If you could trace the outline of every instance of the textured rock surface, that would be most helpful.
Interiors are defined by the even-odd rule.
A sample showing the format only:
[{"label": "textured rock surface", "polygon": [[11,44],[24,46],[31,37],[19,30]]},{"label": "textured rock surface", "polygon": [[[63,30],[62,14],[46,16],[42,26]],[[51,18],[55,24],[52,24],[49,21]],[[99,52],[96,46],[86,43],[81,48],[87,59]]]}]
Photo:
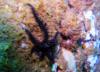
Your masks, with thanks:
[{"label": "textured rock surface", "polygon": [[[1,22],[2,20],[10,23],[15,24],[19,26],[19,25],[22,21],[26,26],[30,28],[31,31],[35,31],[32,33],[40,40],[44,39],[42,38],[43,36],[40,30],[36,24],[35,20],[34,22],[34,17],[32,15],[30,8],[28,6],[24,6],[24,4],[29,3],[30,3],[35,6],[36,9],[40,16],[47,24],[48,29],[50,38],[54,35],[58,28],[58,26],[60,23],[61,19],[63,20],[62,23],[65,28],[67,27],[67,30],[63,28],[62,31],[62,32],[66,31],[68,32],[67,34],[71,33],[78,33],[78,35],[77,36],[73,35],[73,40],[76,40],[74,39],[79,38],[79,34],[80,32],[78,28],[81,26],[76,25],[77,23],[76,12],[75,14],[73,10],[71,11],[66,11],[67,8],[68,10],[68,8],[65,3],[61,0],[54,0],[56,1],[52,0],[9,0],[11,1],[7,0],[0,0],[0,18]],[[25,70],[22,71],[25,72],[48,72],[50,71],[50,67],[47,65],[49,64],[47,59],[46,59],[41,62],[35,54],[32,55],[32,57],[29,57],[29,54],[32,47],[32,45],[26,35],[25,38],[22,39],[21,42],[18,42],[18,50],[17,48],[18,53],[22,58],[26,65],[27,65]],[[100,1],[99,0],[95,0],[95,5],[94,12],[97,18],[97,22],[96,27],[99,31],[99,35],[100,33],[100,4],[99,6]],[[77,2],[77,0],[76,1],[76,2],[73,4],[77,6],[77,11],[81,6],[81,4]],[[24,46],[22,49],[21,46],[24,42]],[[97,67],[98,72],[99,71],[99,67]],[[75,29],[78,29],[77,30],[77,32],[76,31],[74,32]],[[98,65],[96,66],[99,66],[99,62]],[[66,13],[66,14],[63,13],[67,12]],[[69,25],[67,24],[68,22],[69,24]],[[73,32],[72,30],[73,28]],[[81,55],[80,56],[81,58]]]},{"label": "textured rock surface", "polygon": [[96,4],[94,10],[95,16],[96,14],[97,22],[96,27],[99,31],[99,39],[100,37],[100,1],[99,0],[95,0],[96,3],[94,4]]},{"label": "textured rock surface", "polygon": [[[96,23],[97,21],[96,28],[99,32],[98,35],[99,33],[98,38],[100,38],[100,0],[95,0],[96,4],[94,10],[95,15],[96,15],[97,20]],[[95,66],[95,72],[99,72],[100,70],[100,56],[98,56],[98,58],[97,62]]]},{"label": "textured rock surface", "polygon": [[[34,5],[34,6],[42,19],[47,23],[48,30],[49,32],[50,38],[55,34],[57,25],[59,22],[61,14],[63,10],[61,7],[61,5],[63,9],[63,4],[62,1],[58,0],[55,1],[51,0],[52,1],[48,0],[47,1],[45,0],[9,0],[11,1],[7,0],[0,0],[0,20],[3,21],[13,24],[15,24],[19,26],[20,23],[24,23],[27,27],[29,27],[32,32],[34,30],[33,34],[40,40],[44,39],[42,38],[42,34],[40,30],[36,24],[36,23],[29,7],[24,5],[27,3],[31,3],[30,4]],[[20,56],[25,64],[25,67],[22,72],[50,72],[50,68],[48,59],[46,58],[42,61],[40,61],[37,55],[33,54],[31,58],[30,55],[29,57],[30,51],[33,45],[30,42],[27,36],[24,33],[25,37],[22,40],[15,44],[15,45],[17,48],[18,55]],[[21,48],[23,43],[25,48]],[[58,8],[58,7],[60,8],[55,10],[55,8]],[[60,13],[59,11],[60,9],[61,11]],[[55,13],[58,12],[57,14]],[[59,3],[61,4],[58,4]]]}]

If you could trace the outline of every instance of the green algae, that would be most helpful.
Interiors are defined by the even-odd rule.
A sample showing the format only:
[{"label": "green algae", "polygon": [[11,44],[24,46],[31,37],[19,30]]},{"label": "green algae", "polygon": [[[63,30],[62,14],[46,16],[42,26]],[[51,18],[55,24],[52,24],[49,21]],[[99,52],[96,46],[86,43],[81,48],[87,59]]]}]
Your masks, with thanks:
[{"label": "green algae", "polygon": [[0,22],[0,72],[21,72],[22,69],[24,65],[21,61],[20,57],[17,56],[16,47],[15,49],[14,44],[18,39],[19,41],[22,37],[21,35],[22,31],[20,29],[20,32],[17,31],[18,27],[16,27],[16,26],[12,24],[8,24],[3,22]]}]

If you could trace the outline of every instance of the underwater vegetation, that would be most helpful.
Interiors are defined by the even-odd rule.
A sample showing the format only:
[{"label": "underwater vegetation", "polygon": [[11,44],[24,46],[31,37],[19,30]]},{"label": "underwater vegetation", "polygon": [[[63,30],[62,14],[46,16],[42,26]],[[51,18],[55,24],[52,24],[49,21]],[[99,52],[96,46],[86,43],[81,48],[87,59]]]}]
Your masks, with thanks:
[{"label": "underwater vegetation", "polygon": [[[24,32],[25,34],[24,30],[23,30],[19,27],[18,26],[18,25],[13,24],[2,21],[0,21],[0,72],[42,72],[40,71],[47,72],[47,71],[50,72],[50,68],[48,66],[48,60],[46,57],[44,61],[39,61],[39,60],[35,54],[34,53],[32,57],[29,57],[28,52],[28,50],[25,51],[25,48],[20,48],[20,44],[19,43],[24,40],[22,39],[25,37],[24,34],[25,36]],[[29,45],[28,47],[29,51],[30,53],[30,49],[31,49]]]},{"label": "underwater vegetation", "polygon": [[16,49],[14,45],[15,42],[21,39],[22,35],[21,37],[22,32],[21,29],[19,33],[17,30],[18,28],[12,24],[4,23],[5,22],[0,22],[0,72],[21,72],[21,70],[24,65],[25,64],[22,64],[21,60],[17,55]]},{"label": "underwater vegetation", "polygon": [[[90,24],[94,21],[92,17],[92,14],[88,12],[88,8],[93,10],[93,14],[95,13],[97,21],[96,26],[97,24],[96,29],[98,28],[98,38],[100,38],[100,21],[100,13],[99,15],[100,9],[97,7],[100,7],[100,6],[98,6],[100,2],[95,2],[100,0],[96,0],[93,2],[91,2],[92,0],[85,1],[81,0],[9,0],[0,0],[0,72],[51,72],[51,71],[56,64],[57,61],[58,65],[58,69],[59,68],[63,69],[61,72],[67,72],[63,70],[68,70],[69,72],[72,68],[74,70],[71,72],[86,72],[90,70],[93,71],[94,67],[96,71],[100,71],[100,67],[99,69],[100,64],[96,65],[96,68],[95,68],[94,63],[96,60],[95,56],[89,54],[94,54],[96,55],[92,46],[91,49],[86,49],[85,50],[86,46],[83,42],[87,35],[88,38],[87,32],[86,32],[89,27],[89,32],[91,27],[95,26]],[[59,48],[62,53],[59,52],[59,54],[54,64],[49,64],[54,62],[55,57],[52,56],[53,54],[51,50],[55,49],[55,47]],[[34,11],[32,13],[32,7],[30,6],[26,6],[27,3],[32,5],[35,10],[35,14],[39,14],[34,16]],[[56,32],[59,32],[57,31],[62,32],[59,37],[57,36],[58,43],[56,40]],[[61,45],[60,43],[64,42],[64,40],[66,44],[61,46],[66,46],[64,47],[60,47]],[[23,26],[22,30],[20,25],[21,24],[25,25],[25,29]],[[98,49],[98,51],[98,56],[100,53]],[[30,39],[31,35],[33,39]],[[57,71],[57,68],[53,69]],[[89,61],[91,61],[91,64],[88,62]],[[95,31],[91,33],[96,33]],[[83,17],[87,17],[86,19]],[[90,40],[86,40],[89,41],[90,44]],[[84,5],[88,4],[87,5],[87,6]],[[31,57],[30,55],[31,52]]]}]

